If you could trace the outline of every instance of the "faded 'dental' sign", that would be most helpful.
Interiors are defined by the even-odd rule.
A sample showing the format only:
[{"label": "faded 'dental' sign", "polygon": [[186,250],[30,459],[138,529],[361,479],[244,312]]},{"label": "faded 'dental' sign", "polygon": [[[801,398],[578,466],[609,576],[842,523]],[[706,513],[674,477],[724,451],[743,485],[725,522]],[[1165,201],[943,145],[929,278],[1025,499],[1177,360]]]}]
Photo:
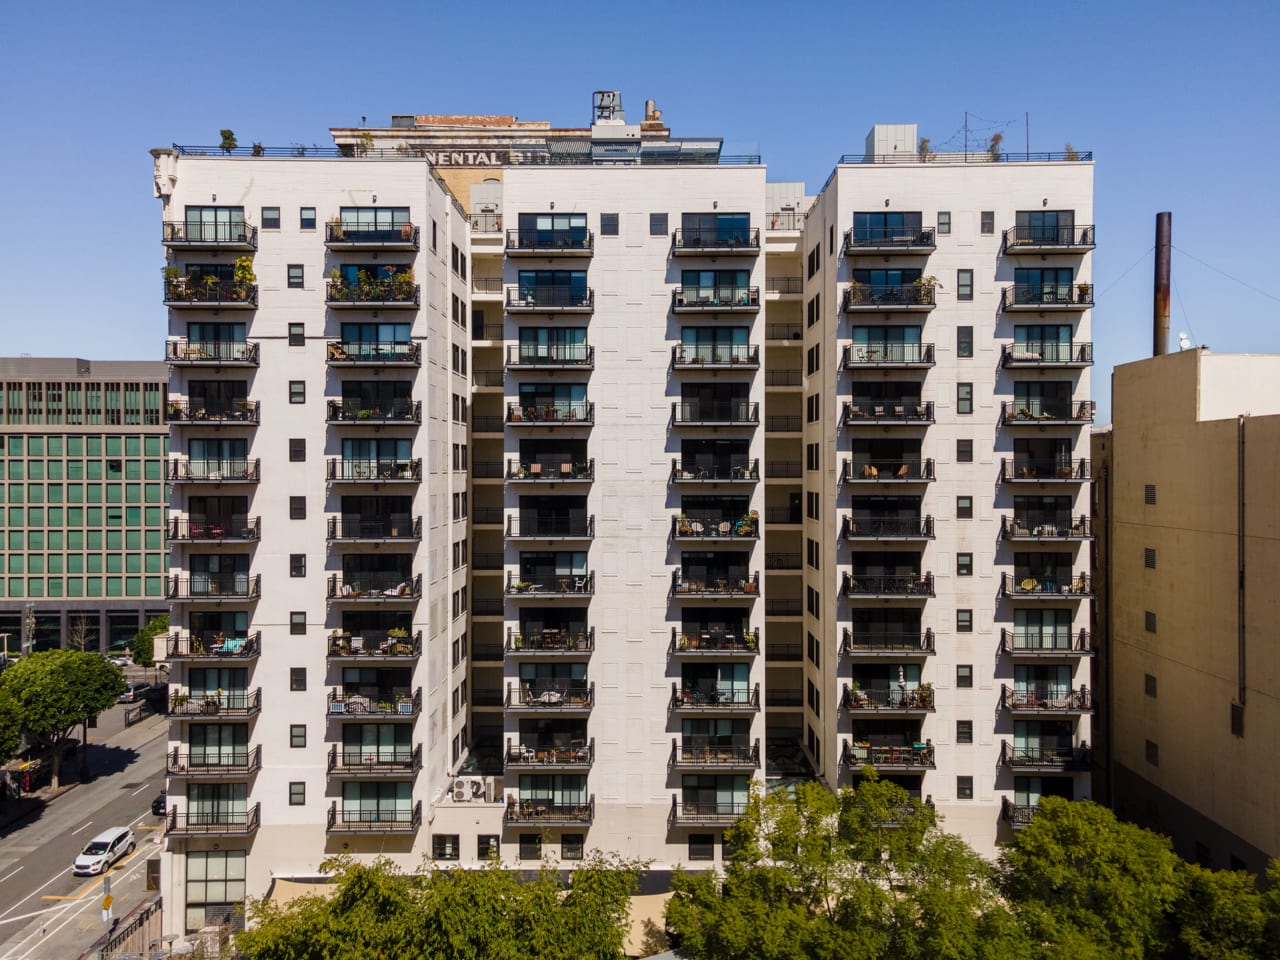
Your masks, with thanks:
[{"label": "faded 'dental' sign", "polygon": [[445,149],[416,148],[415,152],[433,165],[439,167],[477,167],[506,165],[510,160],[510,151],[506,149],[492,149],[472,147],[452,147]]}]

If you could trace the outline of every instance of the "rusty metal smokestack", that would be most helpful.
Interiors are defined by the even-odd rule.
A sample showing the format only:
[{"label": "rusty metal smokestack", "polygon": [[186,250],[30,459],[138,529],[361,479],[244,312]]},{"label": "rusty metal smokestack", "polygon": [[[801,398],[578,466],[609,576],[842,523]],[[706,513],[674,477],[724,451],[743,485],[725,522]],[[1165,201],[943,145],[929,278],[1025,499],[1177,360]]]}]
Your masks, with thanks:
[{"label": "rusty metal smokestack", "polygon": [[1167,354],[1170,326],[1171,240],[1171,211],[1157,213],[1156,223],[1153,318],[1153,357]]}]

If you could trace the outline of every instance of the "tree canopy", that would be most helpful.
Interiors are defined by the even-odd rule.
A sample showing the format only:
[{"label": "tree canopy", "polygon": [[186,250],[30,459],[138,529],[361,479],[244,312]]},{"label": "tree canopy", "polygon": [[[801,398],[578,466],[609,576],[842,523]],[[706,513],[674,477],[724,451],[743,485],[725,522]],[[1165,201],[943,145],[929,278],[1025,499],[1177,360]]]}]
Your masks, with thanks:
[{"label": "tree canopy", "polygon": [[0,685],[0,763],[6,762],[12,757],[20,742],[21,736],[21,716],[18,706]]},{"label": "tree canopy", "polygon": [[133,661],[136,665],[144,667],[154,667],[154,645],[155,637],[162,636],[169,631],[169,616],[165,614],[151,619],[146,625],[135,634],[130,643],[130,654]]}]

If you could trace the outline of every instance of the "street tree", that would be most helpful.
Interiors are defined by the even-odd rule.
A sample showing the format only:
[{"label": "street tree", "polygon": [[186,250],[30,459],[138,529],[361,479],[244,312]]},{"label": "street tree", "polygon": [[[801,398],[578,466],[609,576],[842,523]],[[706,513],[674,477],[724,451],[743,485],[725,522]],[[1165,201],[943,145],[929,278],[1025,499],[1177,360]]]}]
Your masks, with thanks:
[{"label": "street tree", "polygon": [[74,739],[76,728],[110,707],[127,687],[123,673],[97,654],[65,649],[56,649],[31,654],[0,673],[0,697],[8,697],[16,706],[22,727],[37,745],[48,750],[52,766],[52,786],[59,787],[61,760]]},{"label": "street tree", "polygon": [[[1256,877],[1245,871],[1215,871],[1189,862],[1184,867],[1184,893],[1176,911],[1179,926],[1178,941],[1189,960],[1260,960],[1280,955],[1275,937],[1268,930],[1269,921],[1280,918],[1269,911],[1268,896],[1259,891]],[[1270,895],[1274,896],[1274,880],[1279,878],[1273,877]],[[1277,868],[1273,861],[1272,872]]]},{"label": "street tree", "polygon": [[68,626],[67,641],[68,648],[82,652],[89,648],[91,640],[95,637],[95,632],[89,620],[84,613],[80,613],[71,619]]},{"label": "street tree", "polygon": [[153,618],[141,629],[133,637],[130,644],[130,652],[131,658],[136,665],[148,668],[155,665],[154,654],[155,637],[167,634],[169,627],[169,616],[165,614]]},{"label": "street tree", "polygon": [[0,687],[0,764],[8,761],[17,749],[21,739],[21,718],[19,708],[12,698]]}]

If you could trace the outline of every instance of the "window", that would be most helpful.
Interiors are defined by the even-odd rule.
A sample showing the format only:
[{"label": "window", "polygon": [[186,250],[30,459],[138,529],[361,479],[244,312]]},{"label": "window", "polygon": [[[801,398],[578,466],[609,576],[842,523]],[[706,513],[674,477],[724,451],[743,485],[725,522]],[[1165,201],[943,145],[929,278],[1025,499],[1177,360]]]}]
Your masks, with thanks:
[{"label": "window", "polygon": [[961,800],[968,800],[973,799],[973,776],[957,776],[957,798]]},{"label": "window", "polygon": [[290,806],[300,806],[305,805],[306,791],[306,786],[305,782],[293,781],[288,783],[288,802]]},{"label": "window", "polygon": [[521,833],[519,837],[518,857],[522,860],[540,860],[542,855],[541,846],[541,835],[537,833]]},{"label": "window", "polygon": [[304,324],[300,323],[288,323],[288,345],[292,347],[295,346],[305,346],[305,331]]},{"label": "window", "polygon": [[287,267],[287,288],[300,289],[304,287],[304,267],[300,264],[289,264]]},{"label": "window", "polygon": [[227,922],[233,918],[238,904],[245,900],[246,855],[244,850],[211,851],[189,851],[186,856],[186,899],[188,905],[184,922],[186,931],[194,931],[213,923]]},{"label": "window", "polygon": [[436,860],[455,861],[460,859],[460,850],[459,835],[449,834],[432,834],[432,858]]},{"label": "window", "polygon": [[957,358],[972,358],[974,354],[973,326],[957,326]]},{"label": "window", "polygon": [[820,552],[819,543],[812,539],[806,538],[806,562],[809,567],[816,570],[820,569]]},{"label": "window", "polygon": [[812,278],[821,266],[821,247],[820,243],[812,248],[807,257],[807,278]]},{"label": "window", "polygon": [[1158,744],[1150,740],[1145,740],[1145,759],[1148,764],[1159,767],[1159,751]]},{"label": "window", "polygon": [[290,748],[305,748],[307,744],[306,726],[301,724],[295,724],[289,726]]},{"label": "window", "polygon": [[292,667],[290,670],[290,690],[296,692],[304,691],[307,689],[306,672],[306,667]]},{"label": "window", "polygon": [[1156,505],[1157,500],[1155,484],[1146,484],[1144,487],[1144,505]]},{"label": "window", "polygon": [[951,235],[951,213],[948,211],[939,211],[937,214],[937,235]]},{"label": "window", "polygon": [[956,462],[961,463],[973,463],[973,443],[972,439],[958,439],[956,442]]},{"label": "window", "polygon": [[806,352],[806,371],[808,375],[814,375],[820,370],[820,363],[821,349],[820,345],[816,345],[809,348]]},{"label": "window", "polygon": [[806,326],[811,327],[821,319],[820,295],[815,293],[815,296],[809,299],[806,304]]},{"label": "window", "polygon": [[1155,634],[1157,631],[1157,617],[1155,612],[1149,611],[1144,611],[1144,627],[1146,632]]},{"label": "window", "polygon": [[666,236],[668,232],[668,215],[665,213],[650,213],[650,220],[649,231],[651,236]]},{"label": "window", "polygon": [[957,609],[956,614],[956,629],[958,633],[969,633],[973,632],[973,613],[972,609]]},{"label": "window", "polygon": [[306,459],[306,442],[305,438],[290,438],[289,443],[289,458],[290,462],[304,462]]},{"label": "window", "polygon": [[1154,570],[1156,567],[1156,550],[1153,548],[1144,548],[1143,554],[1144,558],[1144,564],[1145,568]]},{"label": "window", "polygon": [[690,861],[707,861],[714,860],[714,834],[698,833],[690,833],[688,839],[688,856]]},{"label": "window", "polygon": [[960,301],[973,301],[973,269],[957,269],[957,299]]},{"label": "window", "polygon": [[994,211],[982,211],[980,214],[980,233],[984,235],[990,235],[994,233]]},{"label": "window", "polygon": [[956,513],[957,519],[973,519],[973,500],[972,496],[961,495],[956,497]]},{"label": "window", "polygon": [[956,682],[957,688],[973,688],[973,666],[969,664],[958,664],[956,668]]},{"label": "window", "polygon": [[806,694],[807,696],[807,702],[809,709],[813,711],[815,715],[820,717],[820,695],[818,690],[810,680],[806,680],[807,688]]},{"label": "window", "polygon": [[814,394],[806,397],[806,422],[811,423],[818,422],[820,418],[821,402],[819,394]]},{"label": "window", "polygon": [[806,587],[806,604],[808,613],[816,619],[820,619],[821,613],[821,609],[820,592],[811,587]]},{"label": "window", "polygon": [[828,234],[828,255],[834,255],[834,251],[835,229],[834,225],[829,225]]},{"label": "window", "polygon": [[436,220],[432,218],[431,229],[431,248],[433,252],[438,252],[438,224]]},{"label": "window", "polygon": [[819,443],[806,444],[806,470],[811,471],[816,471],[820,469],[820,447]]},{"label": "window", "polygon": [[584,834],[578,833],[563,834],[561,840],[561,860],[584,860]]},{"label": "window", "polygon": [[970,552],[961,552],[956,555],[956,576],[967,577],[973,575],[973,554]]},{"label": "window", "polygon": [[973,383],[962,382],[957,384],[957,414],[973,414]]},{"label": "window", "polygon": [[500,858],[500,835],[482,834],[477,836],[477,858],[482,861],[495,860]]},{"label": "window", "polygon": [[305,611],[290,611],[290,635],[295,636],[306,635],[306,615]]},{"label": "window", "polygon": [[289,381],[288,388],[290,404],[301,404],[305,403],[306,395],[306,386],[305,381]]},{"label": "window", "polygon": [[316,208],[312,207],[300,207],[299,214],[300,229],[305,230],[314,230],[316,227]]},{"label": "window", "polygon": [[280,207],[262,207],[260,219],[262,229],[269,230],[276,230],[280,229]]},{"label": "window", "polygon": [[810,491],[806,493],[806,516],[810,519],[815,521],[820,519],[820,495],[818,492]]},{"label": "window", "polygon": [[956,742],[959,744],[969,744],[973,743],[973,720],[956,720]]},{"label": "window", "polygon": [[306,554],[290,554],[289,559],[290,578],[300,578],[306,576]]},{"label": "window", "polygon": [[619,236],[619,213],[601,213],[600,218],[600,230],[601,236]]},{"label": "window", "polygon": [[1144,694],[1148,697],[1157,698],[1157,679],[1154,675],[1148,674],[1144,674]]},{"label": "window", "polygon": [[808,658],[813,664],[818,665],[820,654],[820,641],[811,633],[807,633],[807,654]]}]

